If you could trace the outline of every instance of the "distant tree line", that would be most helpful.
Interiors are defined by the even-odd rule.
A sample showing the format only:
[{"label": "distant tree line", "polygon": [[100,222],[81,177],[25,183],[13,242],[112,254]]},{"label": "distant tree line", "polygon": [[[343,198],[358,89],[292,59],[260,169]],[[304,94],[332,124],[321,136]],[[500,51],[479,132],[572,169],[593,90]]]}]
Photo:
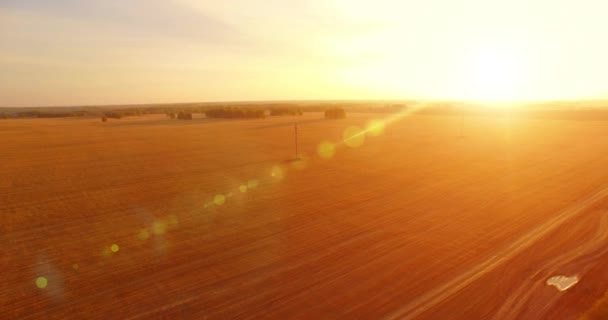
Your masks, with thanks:
[{"label": "distant tree line", "polygon": [[303,112],[301,108],[293,107],[273,107],[275,108],[270,108],[270,116],[298,116],[303,115]]},{"label": "distant tree line", "polygon": [[265,118],[265,110],[257,108],[246,108],[226,107],[221,108],[217,108],[204,111],[206,116],[212,118],[226,118],[230,119],[249,118]]},{"label": "distant tree line", "polygon": [[35,111],[29,111],[15,112],[12,116],[8,114],[4,113],[0,116],[0,118],[52,118],[75,117],[81,117],[86,115],[86,111],[81,111],[59,112],[48,112],[33,110]]},{"label": "distant tree line", "polygon": [[120,119],[125,115],[121,112],[117,111],[106,111],[108,112],[104,112],[103,117],[105,118]]}]

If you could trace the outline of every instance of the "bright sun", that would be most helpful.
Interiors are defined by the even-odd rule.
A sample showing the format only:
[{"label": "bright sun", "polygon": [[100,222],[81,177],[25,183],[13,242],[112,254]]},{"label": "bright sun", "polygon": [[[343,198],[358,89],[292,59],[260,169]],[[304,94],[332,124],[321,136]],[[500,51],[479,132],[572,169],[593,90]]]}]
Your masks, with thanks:
[{"label": "bright sun", "polygon": [[524,81],[522,73],[523,67],[521,59],[512,49],[498,46],[481,47],[468,57],[469,61],[465,64],[465,74],[462,79],[464,88],[464,95],[468,98],[478,100],[512,100],[525,99],[524,94],[521,89]]}]

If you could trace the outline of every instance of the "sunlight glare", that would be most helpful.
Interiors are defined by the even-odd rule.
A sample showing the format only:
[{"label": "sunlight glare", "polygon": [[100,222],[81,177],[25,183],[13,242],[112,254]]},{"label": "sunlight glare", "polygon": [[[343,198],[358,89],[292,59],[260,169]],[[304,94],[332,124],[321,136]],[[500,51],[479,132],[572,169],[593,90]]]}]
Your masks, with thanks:
[{"label": "sunlight glare", "polygon": [[520,56],[514,49],[504,45],[486,45],[472,51],[463,67],[462,73],[463,91],[465,98],[483,101],[491,101],[520,100],[525,98],[524,93],[521,89],[524,81],[523,68],[523,62]]}]

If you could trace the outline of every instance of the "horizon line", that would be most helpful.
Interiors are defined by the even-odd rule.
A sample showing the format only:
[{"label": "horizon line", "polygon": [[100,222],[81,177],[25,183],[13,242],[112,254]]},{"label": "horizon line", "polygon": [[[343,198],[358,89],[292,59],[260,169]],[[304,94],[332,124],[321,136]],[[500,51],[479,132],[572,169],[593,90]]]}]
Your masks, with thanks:
[{"label": "horizon line", "polygon": [[278,99],[262,100],[258,99],[250,100],[217,100],[207,101],[167,102],[120,103],[112,104],[81,104],[77,105],[73,104],[67,105],[37,105],[15,106],[0,106],[0,109],[29,108],[92,108],[115,107],[155,106],[179,105],[200,104],[251,104],[274,103],[402,103],[419,102],[444,103],[495,104],[513,103],[522,104],[553,103],[561,103],[608,102],[608,98],[565,99],[534,99],[512,100],[493,100],[459,99],[417,99],[414,98],[410,99],[286,99],[282,100]]}]

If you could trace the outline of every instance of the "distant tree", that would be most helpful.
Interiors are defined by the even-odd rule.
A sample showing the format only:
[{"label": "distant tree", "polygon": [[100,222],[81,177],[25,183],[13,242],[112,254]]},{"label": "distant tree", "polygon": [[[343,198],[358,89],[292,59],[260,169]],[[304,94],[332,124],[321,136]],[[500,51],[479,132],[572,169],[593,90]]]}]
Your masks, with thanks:
[{"label": "distant tree", "polygon": [[108,118],[119,119],[121,119],[123,115],[123,113],[118,111],[109,111],[104,113],[104,116]]},{"label": "distant tree", "polygon": [[183,111],[179,111],[177,115],[177,119],[182,120],[193,120],[192,113],[187,112]]},{"label": "distant tree", "polygon": [[169,117],[171,119],[175,119],[176,117],[175,113],[171,112],[167,113],[166,112],[167,117]]},{"label": "distant tree", "polygon": [[346,113],[344,109],[340,108],[332,108],[334,109],[329,109],[325,110],[325,118],[330,119],[341,119],[346,117]]},{"label": "distant tree", "polygon": [[107,122],[107,117],[106,116],[102,116],[101,121],[103,122]]}]

